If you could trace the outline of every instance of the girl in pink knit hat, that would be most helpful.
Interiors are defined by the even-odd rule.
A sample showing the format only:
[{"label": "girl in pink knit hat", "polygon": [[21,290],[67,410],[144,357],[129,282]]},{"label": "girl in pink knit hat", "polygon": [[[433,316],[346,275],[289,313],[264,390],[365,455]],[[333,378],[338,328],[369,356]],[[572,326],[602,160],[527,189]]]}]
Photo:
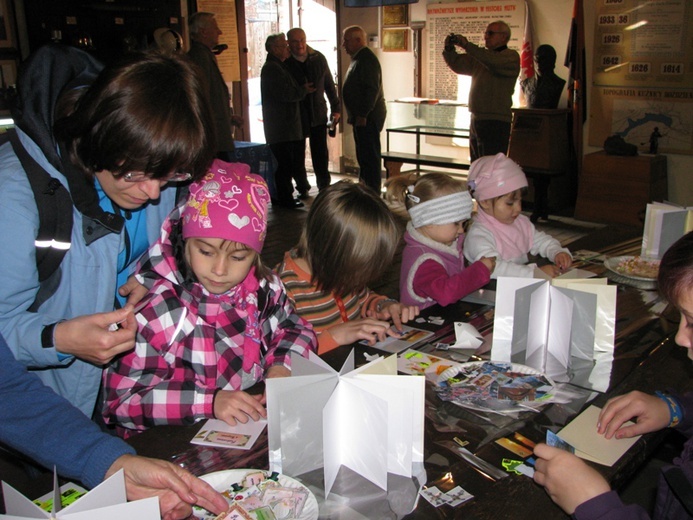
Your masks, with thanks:
[{"label": "girl in pink knit hat", "polygon": [[118,432],[125,437],[152,426],[166,424],[191,424],[203,419],[218,418],[231,425],[266,416],[264,396],[247,394],[244,390],[267,377],[290,376],[290,352],[305,356],[316,348],[317,340],[311,326],[295,312],[278,277],[261,263],[260,254],[267,231],[266,210],[271,197],[263,178],[250,173],[248,165],[226,163],[216,159],[206,177],[191,185],[187,202],[173,211],[164,224],[161,237],[142,258],[138,279],[149,291],[137,315],[138,331],[135,349],[113,363],[104,373],[104,416],[107,423],[116,425]]},{"label": "girl in pink knit hat", "polygon": [[[478,204],[478,212],[467,234],[464,246],[464,256],[471,262],[487,257],[496,257],[496,266],[491,278],[504,276],[525,277],[534,277],[537,268],[549,276],[554,278],[572,265],[572,257],[569,251],[561,246],[559,242],[548,234],[538,231],[526,216],[521,214],[521,204],[522,190],[528,186],[526,176],[518,165],[500,152],[494,156],[483,156],[472,163],[468,178],[468,188]],[[548,258],[552,263],[538,268],[536,264],[528,264],[528,253]]]}]

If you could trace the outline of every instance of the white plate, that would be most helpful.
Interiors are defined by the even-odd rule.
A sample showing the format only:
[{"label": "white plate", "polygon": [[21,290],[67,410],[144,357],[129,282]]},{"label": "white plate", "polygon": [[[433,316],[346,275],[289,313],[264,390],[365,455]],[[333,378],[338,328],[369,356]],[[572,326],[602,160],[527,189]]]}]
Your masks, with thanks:
[{"label": "white plate", "polygon": [[[623,261],[634,258],[634,256],[621,256],[610,258],[604,261],[604,264],[607,269],[617,275],[622,277],[627,278],[634,280],[646,282],[656,282],[656,277],[647,277],[637,276],[619,271],[617,266]],[[648,260],[648,259],[642,256],[643,260]]]},{"label": "white plate", "polygon": [[[515,413],[524,409],[531,409],[536,410],[551,402],[553,399],[552,391],[549,391],[547,397],[539,401],[515,401],[491,398],[484,401],[466,401],[461,399],[449,401],[458,405],[469,409],[486,412],[501,413]],[[441,383],[455,376],[462,371],[466,369],[472,369],[484,364],[484,361],[475,361],[461,364],[450,368],[441,373],[438,378],[437,383]],[[510,363],[512,371],[527,375],[541,376],[547,380],[552,389],[555,387],[554,381],[547,375],[531,367],[522,364]],[[507,363],[490,360],[486,362],[495,363]],[[489,406],[484,406],[485,402]]]},{"label": "white plate", "polygon": [[[249,469],[233,469],[209,473],[200,477],[200,479],[208,483],[217,491],[221,492],[229,490],[232,484],[240,482],[248,473],[262,471],[269,477],[270,471]],[[290,477],[283,475],[279,475],[278,481],[281,486],[292,488],[300,488],[308,492],[308,498],[302,510],[301,516],[296,520],[317,520],[319,515],[319,508],[317,500],[311,491],[298,481]],[[216,515],[210,513],[193,507],[193,515],[197,518],[207,520],[216,518]]]}]

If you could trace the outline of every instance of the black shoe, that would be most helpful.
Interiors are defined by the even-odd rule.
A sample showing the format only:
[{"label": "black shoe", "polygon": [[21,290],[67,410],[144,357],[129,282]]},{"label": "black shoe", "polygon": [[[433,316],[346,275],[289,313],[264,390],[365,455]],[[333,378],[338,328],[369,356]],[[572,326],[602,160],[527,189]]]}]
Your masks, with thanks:
[{"label": "black shoe", "polygon": [[300,191],[298,198],[302,200],[306,200],[306,199],[310,198],[309,192],[307,191],[302,191],[301,193]]},{"label": "black shoe", "polygon": [[273,205],[284,208],[293,209],[298,209],[304,207],[304,203],[298,200],[294,199],[290,199],[285,201],[281,200],[272,201]]}]

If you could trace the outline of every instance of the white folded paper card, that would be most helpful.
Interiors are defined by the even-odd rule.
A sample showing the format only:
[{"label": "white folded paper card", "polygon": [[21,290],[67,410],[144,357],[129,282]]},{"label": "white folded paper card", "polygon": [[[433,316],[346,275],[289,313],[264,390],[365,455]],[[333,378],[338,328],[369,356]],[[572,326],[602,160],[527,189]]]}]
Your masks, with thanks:
[{"label": "white folded paper card", "polygon": [[647,205],[641,250],[641,256],[659,260],[669,247],[677,240],[687,233],[693,230],[693,207],[684,207],[669,203],[654,202]]},{"label": "white folded paper card", "polygon": [[[3,481],[2,486],[7,515],[0,515],[0,519],[9,520],[44,519],[73,520],[121,520],[125,517],[140,520],[160,520],[161,516],[159,506],[158,498],[154,497],[135,501],[127,502],[123,469],[116,473],[73,503],[63,509],[54,506],[54,511],[50,513],[42,509]],[[53,504],[60,504],[60,494],[56,477]]]},{"label": "white folded paper card", "polygon": [[387,474],[391,473],[407,477],[412,476],[412,463],[423,463],[424,415],[424,398],[425,378],[397,375],[397,356],[381,357],[355,370],[353,350],[338,373],[313,352],[308,359],[292,354],[292,377],[267,379],[266,384],[270,470],[288,475],[297,476],[320,468],[324,469],[325,495],[329,494],[342,464],[387,491]]},{"label": "white folded paper card", "polygon": [[190,443],[199,445],[248,450],[253,446],[259,436],[265,428],[267,423],[266,419],[259,419],[257,422],[251,419],[246,423],[237,422],[235,426],[230,426],[226,422],[216,419],[208,419]]},{"label": "white folded paper card", "polygon": [[474,326],[469,323],[463,322],[454,322],[454,328],[456,340],[454,344],[450,345],[449,348],[470,349],[477,349],[483,342],[483,337]]},{"label": "white folded paper card", "polygon": [[501,277],[497,283],[497,303],[495,313],[491,359],[527,365],[538,370],[559,382],[569,380],[576,367],[587,372],[585,384],[596,390],[605,391],[608,387],[613,359],[617,286],[608,286],[606,278],[586,279],[555,279],[551,282],[525,278]]},{"label": "white folded paper card", "polygon": [[[570,444],[575,448],[575,455],[587,460],[608,466],[613,466],[627,450],[635,444],[641,436],[621,439],[612,438],[608,440],[597,432],[597,423],[601,409],[592,405],[585,410],[559,432],[558,436]],[[625,425],[634,424],[629,421]]]}]

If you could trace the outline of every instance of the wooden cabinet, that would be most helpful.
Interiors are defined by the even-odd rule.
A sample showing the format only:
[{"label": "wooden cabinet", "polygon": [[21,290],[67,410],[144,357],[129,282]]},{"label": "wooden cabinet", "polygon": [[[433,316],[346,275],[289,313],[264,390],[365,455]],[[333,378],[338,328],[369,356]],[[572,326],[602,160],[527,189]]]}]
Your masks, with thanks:
[{"label": "wooden cabinet", "polygon": [[643,155],[626,157],[609,155],[602,151],[584,156],[583,167],[579,182],[579,189],[574,218],[607,223],[618,223],[642,227],[646,206],[649,202],[666,200],[668,191],[667,172],[667,157],[663,155]]}]

